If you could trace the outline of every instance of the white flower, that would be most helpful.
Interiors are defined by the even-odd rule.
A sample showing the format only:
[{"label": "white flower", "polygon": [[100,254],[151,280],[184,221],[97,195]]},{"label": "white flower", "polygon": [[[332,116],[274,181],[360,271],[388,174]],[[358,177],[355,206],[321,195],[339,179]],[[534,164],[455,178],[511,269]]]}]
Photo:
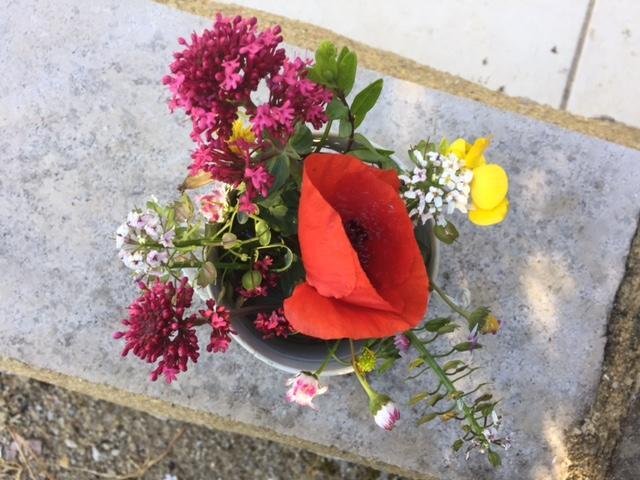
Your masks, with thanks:
[{"label": "white flower", "polygon": [[[371,405],[378,404],[371,408],[375,421],[378,426],[388,431],[392,430],[397,422],[400,418],[400,411],[392,400],[385,395],[380,395]],[[375,407],[377,410],[373,411]]]},{"label": "white flower", "polygon": [[130,229],[127,223],[122,223],[116,231],[116,248],[121,249],[126,242],[129,238]]},{"label": "white flower", "polygon": [[169,256],[168,252],[164,251],[163,252],[159,252],[155,250],[151,250],[147,255],[146,261],[148,266],[152,267],[157,267],[165,264],[168,262]]},{"label": "white flower", "polygon": [[309,372],[300,372],[295,377],[288,379],[286,385],[290,387],[286,394],[286,399],[291,403],[296,403],[301,406],[307,406],[315,410],[318,410],[312,402],[315,397],[324,393],[328,390],[328,386],[321,386],[317,377]]},{"label": "white flower", "polygon": [[174,239],[176,234],[175,230],[171,230],[167,232],[158,240],[160,244],[165,247],[170,248],[174,247],[173,240]]},{"label": "white flower", "polygon": [[145,223],[141,215],[137,210],[133,210],[128,214],[126,223],[132,228],[140,229],[144,227]]},{"label": "white flower", "polygon": [[[420,166],[414,168],[410,175],[403,175],[399,176],[406,188],[402,195],[406,200],[413,201],[418,200],[417,206],[413,207],[410,212],[411,217],[424,223],[431,219],[435,220],[437,224],[443,226],[447,225],[445,214],[449,215],[458,210],[463,213],[467,213],[468,209],[470,190],[470,184],[473,177],[473,171],[464,167],[464,161],[459,159],[453,153],[447,156],[434,152],[427,152],[427,159],[417,150],[412,152]],[[427,171],[432,171],[431,179],[427,178]]]}]

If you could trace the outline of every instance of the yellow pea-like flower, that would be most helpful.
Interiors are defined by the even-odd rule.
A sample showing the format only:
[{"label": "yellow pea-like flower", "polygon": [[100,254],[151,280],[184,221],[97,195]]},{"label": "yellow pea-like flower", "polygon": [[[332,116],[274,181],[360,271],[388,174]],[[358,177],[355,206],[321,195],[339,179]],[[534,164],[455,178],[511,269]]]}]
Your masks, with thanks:
[{"label": "yellow pea-like flower", "polygon": [[503,168],[496,164],[487,164],[484,154],[490,143],[490,138],[479,138],[472,145],[460,138],[449,144],[446,154],[454,153],[459,159],[464,160],[465,166],[473,171],[473,178],[470,185],[470,195],[473,206],[468,215],[470,221],[476,225],[485,226],[494,225],[503,221],[507,216],[509,209],[509,202],[507,198],[508,188],[508,177]]}]

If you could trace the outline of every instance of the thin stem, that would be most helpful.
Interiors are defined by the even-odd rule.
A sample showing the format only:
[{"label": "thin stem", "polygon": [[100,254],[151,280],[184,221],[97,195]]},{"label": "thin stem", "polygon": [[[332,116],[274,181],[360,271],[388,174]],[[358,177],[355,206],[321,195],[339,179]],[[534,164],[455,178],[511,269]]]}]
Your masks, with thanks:
[{"label": "thin stem", "polygon": [[451,309],[460,315],[469,321],[471,313],[463,309],[453,302],[449,296],[437,285],[431,280],[431,286],[433,289],[443,300]]},{"label": "thin stem", "polygon": [[375,398],[376,394],[370,386],[367,381],[364,375],[361,373],[357,364],[355,350],[353,342],[350,338],[349,340],[352,358],[352,364],[354,372],[362,387],[365,391],[369,397],[371,399]]},{"label": "thin stem", "polygon": [[316,376],[320,376],[329,363],[332,357],[334,357],[338,346],[339,346],[341,340],[337,340],[329,350],[329,352],[325,359],[321,365],[314,373]]},{"label": "thin stem", "polygon": [[348,119],[351,126],[351,130],[348,143],[345,152],[349,152],[350,151],[354,141],[355,127],[355,120],[348,103],[343,93],[341,91],[338,98],[343,103],[348,110]]},{"label": "thin stem", "polygon": [[457,397],[461,394],[456,388],[447,375],[417,336],[412,331],[408,331],[404,334],[410,339],[411,343],[421,355],[445,387],[452,398],[457,398],[456,402],[456,407],[462,412],[469,423],[469,425],[476,435],[482,436],[482,428],[475,419],[473,410],[461,399]]},{"label": "thin stem", "polygon": [[320,152],[320,151],[324,145],[329,135],[332,126],[333,120],[329,120],[326,126],[322,136],[319,142],[315,148],[315,153]]}]

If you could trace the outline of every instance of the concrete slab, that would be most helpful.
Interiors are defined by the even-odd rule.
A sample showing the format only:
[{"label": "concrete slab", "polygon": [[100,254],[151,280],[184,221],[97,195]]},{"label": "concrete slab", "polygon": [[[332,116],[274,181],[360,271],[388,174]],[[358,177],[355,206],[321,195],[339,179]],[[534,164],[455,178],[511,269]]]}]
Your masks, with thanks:
[{"label": "concrete slab", "polygon": [[538,0],[526,2],[514,2],[507,0],[459,0],[455,2],[443,2],[436,0],[406,0],[399,2],[356,0],[345,2],[341,0],[315,0],[300,2],[281,0],[221,0],[224,2],[262,10],[323,27],[377,48],[393,52],[418,62],[514,96],[522,96],[544,104],[559,107],[582,24],[589,0]]},{"label": "concrete slab", "polygon": [[640,111],[638,107],[637,92],[640,81],[640,3],[633,0],[598,0],[595,5],[567,108],[571,111],[589,117],[605,116],[635,126],[640,125]]},{"label": "concrete slab", "polygon": [[[0,218],[4,237],[0,247],[0,366],[159,413],[284,442],[426,478],[562,479],[568,461],[563,442],[565,430],[584,415],[592,400],[599,380],[607,315],[624,269],[624,262],[640,211],[640,153],[403,81],[385,78],[385,99],[366,123],[369,138],[402,151],[422,136],[495,134],[491,156],[511,174],[513,211],[506,224],[486,231],[462,224],[460,245],[444,249],[443,281],[452,290],[466,285],[479,302],[490,303],[506,328],[476,356],[492,366],[479,376],[495,383],[515,446],[504,458],[504,467],[494,474],[478,461],[468,463],[448,450],[455,434],[451,425],[414,428],[406,406],[403,425],[389,434],[378,429],[370,420],[361,393],[352,378],[331,379],[330,393],[320,400],[320,414],[284,405],[284,378],[235,348],[224,356],[206,356],[186,375],[171,386],[147,382],[148,368],[136,361],[118,359],[119,346],[110,337],[135,293],[115,255],[113,232],[130,207],[154,193],[167,199],[186,167],[190,145],[187,124],[178,116],[169,116],[165,104],[167,94],[160,81],[176,45],[175,38],[208,25],[208,21],[146,1],[25,0],[6,4],[0,20],[0,60],[9,67],[0,78]],[[399,399],[410,397],[400,371],[397,380],[378,385]],[[372,72],[363,72],[361,84],[377,76]]]}]

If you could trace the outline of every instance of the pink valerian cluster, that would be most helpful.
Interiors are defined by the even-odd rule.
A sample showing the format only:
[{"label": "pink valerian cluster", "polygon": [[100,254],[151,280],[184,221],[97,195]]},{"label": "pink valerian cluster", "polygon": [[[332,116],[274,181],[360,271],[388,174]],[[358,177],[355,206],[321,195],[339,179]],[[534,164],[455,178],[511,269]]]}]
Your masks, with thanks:
[{"label": "pink valerian cluster", "polygon": [[325,106],[332,100],[332,93],[328,90],[306,78],[307,67],[312,63],[296,57],[293,61],[285,60],[280,71],[267,80],[267,85],[270,90],[270,102],[257,107],[255,116],[253,118],[253,129],[258,139],[262,138],[265,131],[270,136],[284,143],[294,132],[296,123],[300,121],[312,124],[315,129],[321,128],[328,120],[325,113]]},{"label": "pink valerian cluster", "polygon": [[269,288],[275,288],[278,284],[279,276],[271,271],[271,268],[273,264],[273,259],[269,256],[265,256],[265,257],[257,261],[253,265],[253,269],[261,274],[262,278],[262,283],[258,286],[250,290],[248,290],[242,287],[237,288],[236,291],[242,296],[247,299],[252,298],[265,296],[268,294]]},{"label": "pink valerian cluster", "polygon": [[183,108],[191,118],[193,125],[192,138],[199,143],[206,143],[218,137],[227,139],[230,135],[233,121],[237,118],[238,107],[242,106],[250,113],[255,109],[250,97],[252,92],[256,91],[261,81],[277,73],[286,59],[285,49],[278,48],[282,40],[280,26],[258,32],[256,18],[243,19],[239,16],[227,19],[218,13],[212,30],[205,29],[200,36],[192,32],[191,43],[181,37],[178,42],[186,48],[174,54],[175,60],[170,66],[171,74],[162,79],[173,94],[169,109]]},{"label": "pink valerian cluster", "polygon": [[283,308],[279,308],[274,310],[268,315],[262,312],[258,314],[254,322],[255,329],[263,334],[263,338],[267,339],[275,337],[280,337],[287,338],[289,334],[294,333],[294,330],[289,322],[285,317]]},{"label": "pink valerian cluster", "polygon": [[206,319],[212,328],[210,338],[210,342],[206,348],[208,352],[226,352],[231,341],[231,334],[236,334],[232,327],[230,322],[231,316],[229,309],[223,306],[217,306],[212,299],[206,301],[207,310],[201,310],[200,313],[204,319]]},{"label": "pink valerian cluster", "polygon": [[159,362],[151,374],[151,380],[155,381],[162,375],[169,384],[177,378],[178,373],[187,371],[189,361],[196,363],[199,357],[199,347],[195,327],[204,321],[210,324],[212,328],[211,341],[206,351],[225,352],[231,339],[229,334],[236,334],[230,327],[228,310],[223,307],[216,307],[212,300],[207,302],[207,310],[200,310],[200,318],[196,313],[186,317],[187,310],[191,307],[194,290],[188,284],[188,278],[183,278],[176,288],[175,283],[156,281],[151,287],[141,282],[139,286],[143,293],[129,308],[129,317],[121,322],[128,330],[114,333],[114,339],[124,339],[126,344],[122,352],[123,358],[130,352],[149,363]]},{"label": "pink valerian cluster", "polygon": [[[244,180],[248,190],[241,200],[243,211],[253,210],[252,201],[259,194],[265,197],[273,181],[254,156],[266,139],[284,144],[293,133],[298,122],[307,122],[319,129],[328,120],[324,112],[326,104],[331,100],[331,92],[308,79],[306,67],[310,64],[298,58],[292,61],[287,58],[283,49],[278,47],[282,41],[281,30],[278,26],[258,33],[256,19],[225,18],[218,14],[212,30],[204,30],[201,35],[191,34],[191,43],[181,38],[179,42],[186,48],[174,54],[175,60],[170,66],[171,74],[163,78],[173,94],[169,109],[182,108],[191,118],[193,127],[191,137],[200,146],[192,153],[191,175],[208,171],[213,178],[235,186]],[[257,141],[235,140],[230,144],[233,123],[238,117],[239,109],[243,109],[251,121]],[[250,96],[264,79],[270,92],[269,102],[256,106]]]},{"label": "pink valerian cluster", "polygon": [[138,285],[144,293],[129,308],[129,317],[121,322],[129,330],[116,332],[113,337],[117,339],[124,338],[126,343],[121,356],[125,356],[130,352],[149,363],[160,361],[151,375],[153,382],[162,374],[168,383],[174,380],[179,372],[186,372],[188,361],[197,362],[199,348],[195,328],[196,315],[185,318],[185,311],[191,306],[193,290],[187,283],[187,279],[183,278],[177,289],[173,283],[156,282],[151,288],[142,282]]}]

